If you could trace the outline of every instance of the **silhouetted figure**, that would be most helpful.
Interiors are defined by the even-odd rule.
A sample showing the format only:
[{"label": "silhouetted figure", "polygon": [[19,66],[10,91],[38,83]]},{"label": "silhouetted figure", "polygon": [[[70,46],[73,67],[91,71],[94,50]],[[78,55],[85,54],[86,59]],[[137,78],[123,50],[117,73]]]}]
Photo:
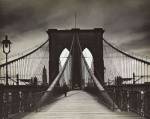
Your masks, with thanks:
[{"label": "silhouetted figure", "polygon": [[37,85],[38,80],[36,76],[34,78],[34,85]]},{"label": "silhouetted figure", "polygon": [[66,98],[68,90],[68,85],[67,87],[66,82],[63,86],[63,92]]}]

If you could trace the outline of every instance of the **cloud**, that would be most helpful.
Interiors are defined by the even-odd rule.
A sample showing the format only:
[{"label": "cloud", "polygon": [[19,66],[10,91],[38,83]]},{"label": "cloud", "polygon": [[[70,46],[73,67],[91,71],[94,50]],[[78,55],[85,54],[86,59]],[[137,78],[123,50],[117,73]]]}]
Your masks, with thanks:
[{"label": "cloud", "polygon": [[126,43],[122,43],[121,45],[122,47],[127,49],[127,48],[131,50],[141,49],[141,50],[145,49],[149,49],[150,47],[150,35],[146,34],[142,39],[137,39]]},{"label": "cloud", "polygon": [[[48,28],[52,28],[67,29],[74,27],[74,13],[77,12],[77,27],[84,28],[88,28],[103,27],[105,30],[105,39],[120,46],[125,46],[131,50],[138,48],[146,48],[148,51],[150,43],[148,39],[149,39],[150,25],[149,21],[150,17],[150,1],[148,0],[85,0],[87,1],[81,0],[23,0],[0,0],[0,40],[4,39],[4,34],[8,33],[10,38],[14,43],[15,47],[23,47],[22,42],[26,42],[26,44],[31,44],[30,48],[35,45],[30,43],[34,41],[40,42],[45,40],[47,36],[45,36],[45,32]],[[41,39],[36,40],[36,38],[39,36]],[[38,33],[42,34],[41,38]],[[143,42],[141,43],[138,42]]]}]

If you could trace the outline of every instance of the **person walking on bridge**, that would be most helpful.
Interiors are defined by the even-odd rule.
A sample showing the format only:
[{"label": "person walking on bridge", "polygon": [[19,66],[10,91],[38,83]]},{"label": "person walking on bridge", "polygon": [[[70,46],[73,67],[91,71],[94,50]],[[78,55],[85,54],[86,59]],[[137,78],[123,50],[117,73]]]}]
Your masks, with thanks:
[{"label": "person walking on bridge", "polygon": [[65,83],[64,82],[63,88],[63,92],[66,98],[67,95],[68,89],[68,87],[66,83]]}]

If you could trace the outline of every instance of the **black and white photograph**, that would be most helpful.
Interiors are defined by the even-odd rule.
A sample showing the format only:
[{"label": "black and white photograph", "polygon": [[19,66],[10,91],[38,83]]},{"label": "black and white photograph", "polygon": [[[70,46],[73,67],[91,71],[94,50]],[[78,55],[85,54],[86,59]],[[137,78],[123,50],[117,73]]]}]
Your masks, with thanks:
[{"label": "black and white photograph", "polygon": [[150,0],[0,0],[0,119],[150,119]]}]

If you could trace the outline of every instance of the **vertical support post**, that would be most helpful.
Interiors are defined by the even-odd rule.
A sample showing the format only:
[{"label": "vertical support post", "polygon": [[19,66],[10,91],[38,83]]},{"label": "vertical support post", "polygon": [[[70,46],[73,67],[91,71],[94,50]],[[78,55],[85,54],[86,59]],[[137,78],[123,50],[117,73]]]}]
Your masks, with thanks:
[{"label": "vertical support post", "polygon": [[[11,72],[12,67],[11,69],[12,63],[10,63],[8,67],[8,69],[10,80],[11,78],[12,73],[11,75],[12,70]],[[14,82],[13,83],[14,85]]]},{"label": "vertical support post", "polygon": [[140,113],[141,117],[144,117],[144,91],[141,91],[141,108]]},{"label": "vertical support post", "polygon": [[127,76],[126,67],[126,57],[127,56],[123,55],[123,77],[127,77],[126,74]]},{"label": "vertical support post", "polygon": [[[129,78],[133,77],[132,76],[131,63],[132,61],[131,60],[133,59],[129,58]],[[130,84],[132,83],[131,81]]]},{"label": "vertical support post", "polygon": [[145,83],[146,74],[145,73],[145,62],[144,65],[144,82],[142,83]]},{"label": "vertical support post", "polygon": [[[142,75],[142,61],[141,63],[141,77]],[[142,80],[140,81],[141,83],[142,85]]]},{"label": "vertical support post", "polygon": [[19,85],[19,74],[17,74],[16,77],[17,80],[16,85]]},{"label": "vertical support post", "polygon": [[[0,67],[0,76],[2,76],[2,67]],[[0,84],[2,84],[2,79],[0,79]]]},{"label": "vertical support post", "polygon": [[125,60],[126,68],[126,76],[128,79],[128,70],[129,72],[127,63],[128,62],[127,60],[127,56],[125,56],[125,58],[126,62]]},{"label": "vertical support post", "polygon": [[[146,65],[146,73],[147,77],[146,78],[146,82],[148,82],[148,64],[144,64]],[[146,57],[146,61],[149,61],[147,59],[147,55]]]},{"label": "vertical support post", "polygon": [[[137,61],[138,67],[137,66],[138,74],[136,75],[140,76],[140,63],[141,62]],[[137,83],[139,84],[139,80]]]},{"label": "vertical support post", "polygon": [[133,71],[133,84],[135,84],[135,73]]},{"label": "vertical support post", "polygon": [[115,109],[115,99],[116,95],[115,97],[116,93],[115,86],[113,89],[113,112]]},{"label": "vertical support post", "polygon": [[138,75],[138,63],[136,59],[136,75]]},{"label": "vertical support post", "polygon": [[147,63],[147,81],[148,83],[149,72],[148,73],[149,69],[148,71],[149,65]]},{"label": "vertical support post", "polygon": [[[2,70],[2,76],[4,76],[4,71],[5,73],[4,67],[3,65]],[[2,84],[5,84],[5,79],[3,79],[2,82]]]},{"label": "vertical support post", "polygon": [[8,64],[7,66],[8,58],[8,54],[6,52],[6,86],[9,85],[8,80]]}]

